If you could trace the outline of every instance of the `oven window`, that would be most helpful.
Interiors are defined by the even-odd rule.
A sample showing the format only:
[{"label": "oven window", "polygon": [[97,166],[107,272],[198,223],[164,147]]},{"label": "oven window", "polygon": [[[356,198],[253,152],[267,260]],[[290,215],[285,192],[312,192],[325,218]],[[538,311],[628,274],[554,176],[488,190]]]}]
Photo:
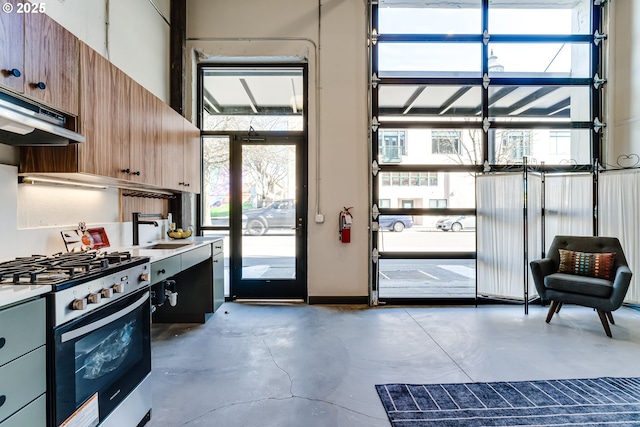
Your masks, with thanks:
[{"label": "oven window", "polygon": [[98,390],[103,390],[107,388],[125,374],[134,366],[141,361],[144,355],[142,321],[139,312],[133,312],[117,321],[102,328],[82,338],[75,342],[75,367],[76,405],[81,404]]}]

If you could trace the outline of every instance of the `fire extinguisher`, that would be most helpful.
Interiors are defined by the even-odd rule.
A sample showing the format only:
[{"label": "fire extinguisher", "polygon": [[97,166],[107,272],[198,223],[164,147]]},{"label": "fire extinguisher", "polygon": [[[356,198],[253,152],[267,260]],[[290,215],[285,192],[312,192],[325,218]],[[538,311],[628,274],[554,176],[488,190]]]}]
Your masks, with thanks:
[{"label": "fire extinguisher", "polygon": [[350,243],[351,229],[353,215],[349,212],[352,207],[344,207],[339,216],[339,240],[343,243]]}]

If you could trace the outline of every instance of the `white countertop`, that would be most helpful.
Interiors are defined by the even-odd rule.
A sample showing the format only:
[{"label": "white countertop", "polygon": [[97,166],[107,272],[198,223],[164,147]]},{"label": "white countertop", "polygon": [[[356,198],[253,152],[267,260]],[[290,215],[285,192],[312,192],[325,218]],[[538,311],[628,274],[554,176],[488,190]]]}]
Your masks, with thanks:
[{"label": "white countertop", "polygon": [[26,300],[30,298],[38,296],[51,291],[51,285],[7,285],[0,285],[0,308],[18,302]]},{"label": "white countertop", "polygon": [[[151,262],[157,261],[209,244],[222,239],[221,237],[193,236],[185,239],[167,240],[161,240],[136,246],[132,246],[121,249],[125,251],[130,251],[133,256],[149,257]],[[150,248],[155,245],[175,245],[175,248],[152,249]]]}]

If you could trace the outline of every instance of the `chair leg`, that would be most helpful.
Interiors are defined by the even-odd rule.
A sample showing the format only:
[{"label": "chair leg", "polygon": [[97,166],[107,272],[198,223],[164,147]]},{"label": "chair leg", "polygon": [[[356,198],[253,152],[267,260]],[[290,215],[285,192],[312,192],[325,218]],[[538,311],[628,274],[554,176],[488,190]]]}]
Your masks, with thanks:
[{"label": "chair leg", "polygon": [[597,310],[600,319],[605,331],[606,335],[611,338],[612,334],[607,319],[607,315],[604,311],[600,310]]},{"label": "chair leg", "polygon": [[610,312],[606,312],[607,317],[610,324],[614,324],[615,326],[615,322],[611,312],[609,311]]},{"label": "chair leg", "polygon": [[546,322],[547,323],[549,323],[550,322],[560,303],[557,301],[551,301],[551,304],[547,315]]},{"label": "chair leg", "polygon": [[555,313],[559,313],[561,308],[562,308],[563,304],[563,303],[560,302],[560,304],[559,302],[555,311]]}]

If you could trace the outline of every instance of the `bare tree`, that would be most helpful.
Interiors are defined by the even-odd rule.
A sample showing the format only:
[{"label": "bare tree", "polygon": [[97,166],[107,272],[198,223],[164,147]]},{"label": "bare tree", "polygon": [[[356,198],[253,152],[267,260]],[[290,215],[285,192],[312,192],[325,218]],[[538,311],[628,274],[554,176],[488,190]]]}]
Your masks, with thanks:
[{"label": "bare tree", "polygon": [[[253,182],[258,207],[267,201],[272,200],[275,194],[285,192],[289,170],[289,146],[271,146],[265,145],[255,146],[260,149],[246,149],[243,153],[243,162],[248,179]],[[202,201],[205,213],[203,217],[204,222],[210,224],[208,210],[214,201],[212,196],[220,196],[225,197],[229,195],[230,163],[230,141],[226,136],[214,137],[204,137],[203,146],[203,178],[205,183],[202,194]],[[255,128],[261,130],[269,131],[276,130],[286,130],[290,125],[288,116],[243,116],[211,115],[205,114],[204,121],[204,130],[243,131]]]}]

